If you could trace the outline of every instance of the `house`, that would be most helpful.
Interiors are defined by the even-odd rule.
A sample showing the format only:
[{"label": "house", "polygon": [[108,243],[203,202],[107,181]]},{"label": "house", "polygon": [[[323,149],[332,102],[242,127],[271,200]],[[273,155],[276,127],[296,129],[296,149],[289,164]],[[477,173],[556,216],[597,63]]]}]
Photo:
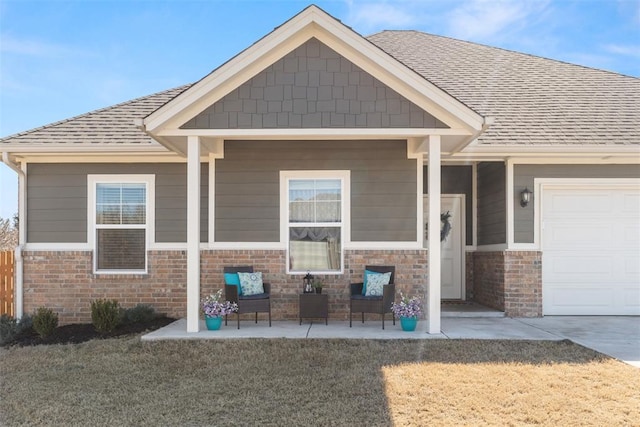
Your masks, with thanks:
[{"label": "house", "polygon": [[[348,283],[361,280],[365,264],[396,265],[396,286],[405,293],[425,295],[430,333],[440,332],[440,299],[471,299],[517,317],[570,314],[640,315],[640,79],[416,31],[386,31],[364,38],[317,7],[312,5],[194,84],[172,89],[0,139],[3,161],[19,174],[20,241],[16,298],[19,316],[43,305],[58,311],[62,322],[88,321],[90,300],[115,297],[125,306],[144,301],[173,316],[186,316],[188,332],[198,331],[199,298],[221,287],[223,265],[250,265],[263,272],[273,285],[273,318],[295,319],[302,278],[309,271],[322,276],[330,297],[330,317],[348,318]],[[443,213],[449,213],[450,231],[443,242],[426,236],[440,236]]]}]

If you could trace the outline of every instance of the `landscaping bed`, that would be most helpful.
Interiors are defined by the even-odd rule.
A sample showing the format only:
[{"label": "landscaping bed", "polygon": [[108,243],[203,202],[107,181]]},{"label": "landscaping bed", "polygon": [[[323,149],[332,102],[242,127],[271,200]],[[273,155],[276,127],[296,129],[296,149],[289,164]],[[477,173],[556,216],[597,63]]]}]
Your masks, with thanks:
[{"label": "landscaping bed", "polygon": [[11,339],[0,346],[4,347],[15,346],[25,346],[80,343],[96,339],[101,339],[118,337],[156,330],[169,324],[177,319],[164,316],[159,316],[153,319],[129,323],[123,323],[117,326],[113,331],[101,333],[96,330],[93,324],[89,323],[83,324],[71,324],[57,327],[51,334],[45,337],[40,337],[32,327],[28,327],[18,333]]}]

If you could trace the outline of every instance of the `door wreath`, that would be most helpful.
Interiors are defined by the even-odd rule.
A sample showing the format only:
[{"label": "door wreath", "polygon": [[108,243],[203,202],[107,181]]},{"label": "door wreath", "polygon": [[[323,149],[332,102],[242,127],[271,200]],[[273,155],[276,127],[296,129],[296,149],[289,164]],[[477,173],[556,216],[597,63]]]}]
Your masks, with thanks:
[{"label": "door wreath", "polygon": [[[452,227],[450,221],[451,215],[449,210],[445,213],[441,213],[441,220],[440,241],[442,242],[446,240],[451,231]],[[425,237],[428,241],[428,221],[425,224]]]}]

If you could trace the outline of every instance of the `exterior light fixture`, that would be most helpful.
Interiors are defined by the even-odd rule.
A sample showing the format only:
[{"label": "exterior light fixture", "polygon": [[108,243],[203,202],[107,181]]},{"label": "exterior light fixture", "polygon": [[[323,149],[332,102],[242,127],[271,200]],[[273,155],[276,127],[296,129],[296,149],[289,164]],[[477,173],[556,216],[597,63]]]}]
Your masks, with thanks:
[{"label": "exterior light fixture", "polygon": [[530,202],[532,198],[533,192],[525,188],[520,194],[520,203],[521,207],[526,207]]}]

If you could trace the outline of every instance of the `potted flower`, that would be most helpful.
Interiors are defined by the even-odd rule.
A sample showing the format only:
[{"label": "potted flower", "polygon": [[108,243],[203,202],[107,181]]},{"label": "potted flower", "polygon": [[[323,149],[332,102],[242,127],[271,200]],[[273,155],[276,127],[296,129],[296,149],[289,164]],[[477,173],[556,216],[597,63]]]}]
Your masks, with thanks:
[{"label": "potted flower", "polygon": [[404,331],[414,331],[416,327],[418,319],[421,313],[421,300],[415,296],[410,298],[406,296],[404,296],[401,291],[401,299],[399,303],[393,302],[391,309],[395,316],[400,317],[401,326]]},{"label": "potted flower", "polygon": [[221,301],[222,297],[222,288],[214,294],[209,295],[202,300],[202,310],[205,316],[206,325],[208,330],[216,330],[220,329],[223,316],[236,312],[238,309],[238,304],[227,301]]}]

